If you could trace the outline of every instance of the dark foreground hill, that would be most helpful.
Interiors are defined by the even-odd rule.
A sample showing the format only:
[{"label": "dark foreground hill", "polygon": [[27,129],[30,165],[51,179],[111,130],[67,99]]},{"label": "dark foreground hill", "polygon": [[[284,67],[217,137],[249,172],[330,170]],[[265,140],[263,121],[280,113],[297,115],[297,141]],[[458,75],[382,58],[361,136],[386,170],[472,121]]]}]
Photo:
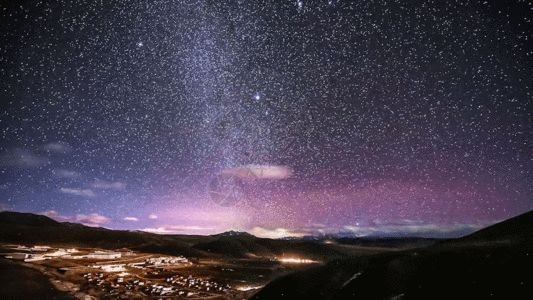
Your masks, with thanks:
[{"label": "dark foreground hill", "polygon": [[31,268],[22,266],[10,260],[0,258],[0,299],[18,300],[33,299],[43,299],[66,300],[74,300],[78,299],[67,292],[59,291],[51,284],[47,275],[43,274],[39,271]]},{"label": "dark foreground hill", "polygon": [[533,211],[531,211],[495,224],[482,229],[469,235],[457,240],[464,241],[493,240],[513,240],[515,241],[525,239],[531,239],[533,236]]},{"label": "dark foreground hill", "polygon": [[432,299],[533,299],[533,277],[530,273],[533,267],[533,243],[532,239],[533,219],[533,211],[491,226],[463,238],[450,240],[428,247],[404,251],[383,253],[371,256],[333,261],[324,266],[317,267],[307,271],[291,274],[273,281],[255,295],[252,299]]}]

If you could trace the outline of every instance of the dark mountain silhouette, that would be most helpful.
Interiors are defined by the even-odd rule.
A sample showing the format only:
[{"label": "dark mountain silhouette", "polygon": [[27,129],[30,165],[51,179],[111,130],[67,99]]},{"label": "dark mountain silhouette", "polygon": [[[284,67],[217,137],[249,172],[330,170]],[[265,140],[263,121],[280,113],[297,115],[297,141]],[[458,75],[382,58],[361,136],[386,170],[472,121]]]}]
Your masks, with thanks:
[{"label": "dark mountain silhouette", "polygon": [[228,231],[221,233],[212,235],[212,236],[221,237],[232,236],[249,237],[256,237],[251,234],[246,232],[242,232],[236,231],[230,230],[232,231]]},{"label": "dark mountain silhouette", "polygon": [[171,255],[182,255],[192,258],[198,258],[212,256],[238,258],[248,258],[252,256],[265,256],[270,257],[286,255],[304,256],[308,258],[323,260],[328,260],[347,257],[348,252],[335,245],[328,245],[304,241],[288,241],[257,238],[251,234],[232,231],[210,236],[178,235],[161,235],[138,231],[125,231],[85,226],[80,224],[65,222],[61,223],[44,216],[27,213],[9,212],[0,212],[0,242],[33,245],[38,244],[61,245],[69,245],[81,247],[94,247],[108,249],[115,249],[126,248],[144,252]]},{"label": "dark mountain silhouette", "polygon": [[19,226],[32,226],[37,227],[41,226],[46,227],[60,227],[62,224],[48,217],[41,215],[37,215],[29,213],[11,212],[3,211],[5,212],[0,212],[0,224],[10,225],[15,224]]},{"label": "dark mountain silhouette", "polygon": [[495,224],[463,238],[447,240],[428,247],[401,251],[393,251],[370,256],[332,261],[325,265],[279,278],[273,281],[250,299],[432,299],[523,299],[533,297],[533,282],[529,273],[533,266],[533,244],[531,233],[533,229],[533,213],[529,212],[502,222]]},{"label": "dark mountain silhouette", "polygon": [[531,239],[533,236],[533,211],[531,211],[492,225],[459,239],[457,239],[463,241],[486,240],[500,240],[511,239],[515,240],[524,239]]},{"label": "dark mountain silhouette", "polygon": [[27,213],[9,212],[0,212],[0,242],[34,245],[39,244],[69,245],[83,247],[95,247],[107,249],[129,248],[134,250],[150,252],[173,255],[186,255],[194,257],[203,257],[208,256],[208,254],[190,247],[196,242],[189,237],[186,238],[178,235],[160,235],[139,231],[129,231],[111,230],[103,228],[85,226],[80,224],[67,222],[61,223],[53,220],[45,216]]}]

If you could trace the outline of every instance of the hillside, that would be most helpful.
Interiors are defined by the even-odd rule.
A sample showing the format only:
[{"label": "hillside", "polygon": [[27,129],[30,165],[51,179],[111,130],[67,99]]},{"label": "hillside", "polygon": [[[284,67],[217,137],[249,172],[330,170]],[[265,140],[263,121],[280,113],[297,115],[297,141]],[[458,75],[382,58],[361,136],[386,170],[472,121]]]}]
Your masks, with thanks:
[{"label": "hillside", "polygon": [[531,211],[517,216],[484,228],[478,231],[457,240],[465,241],[484,240],[498,240],[511,239],[515,240],[524,239],[530,239],[533,235],[533,211]]},{"label": "hillside", "polygon": [[41,215],[37,215],[29,213],[11,212],[3,211],[5,212],[0,212],[0,223],[7,226],[11,226],[15,225],[20,226],[45,227],[60,227],[62,224],[48,217]]},{"label": "hillside", "polygon": [[273,281],[255,295],[252,299],[275,299],[279,298],[298,299],[389,299],[518,299],[526,295],[533,296],[533,283],[530,279],[529,272],[533,266],[533,243],[530,238],[533,227],[533,214],[530,212],[491,226],[463,238],[446,241],[428,247],[396,252],[388,252],[366,257],[337,260],[310,270],[288,275]]},{"label": "hillside", "polygon": [[199,258],[213,256],[235,258],[248,258],[252,256],[270,257],[287,255],[300,256],[321,260],[328,260],[347,257],[351,250],[334,245],[305,241],[290,241],[266,239],[261,239],[247,233],[229,232],[208,236],[172,235],[161,235],[139,231],[125,231],[85,226],[80,224],[66,222],[62,223],[53,220],[45,216],[26,213],[10,212],[0,212],[0,242],[31,245],[38,244],[70,245],[74,246],[95,247],[109,249],[127,248],[138,251],[171,255],[180,255]]},{"label": "hillside", "polygon": [[140,231],[129,231],[111,230],[103,228],[90,227],[75,223],[64,222],[64,223],[57,222],[45,216],[26,213],[10,212],[0,212],[0,242],[20,244],[57,244],[90,247],[97,247],[107,249],[129,248],[135,250],[175,255],[185,255],[195,257],[203,257],[208,256],[208,254],[190,247],[192,243],[178,235],[160,235],[148,233]]}]

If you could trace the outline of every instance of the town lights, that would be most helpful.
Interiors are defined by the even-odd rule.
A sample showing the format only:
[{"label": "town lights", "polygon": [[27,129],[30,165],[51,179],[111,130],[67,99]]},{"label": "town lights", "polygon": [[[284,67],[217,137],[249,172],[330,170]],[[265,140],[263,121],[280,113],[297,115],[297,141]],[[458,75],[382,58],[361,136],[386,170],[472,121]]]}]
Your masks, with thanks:
[{"label": "town lights", "polygon": [[281,258],[277,261],[284,263],[315,263],[318,261],[309,260],[311,259],[295,258]]}]

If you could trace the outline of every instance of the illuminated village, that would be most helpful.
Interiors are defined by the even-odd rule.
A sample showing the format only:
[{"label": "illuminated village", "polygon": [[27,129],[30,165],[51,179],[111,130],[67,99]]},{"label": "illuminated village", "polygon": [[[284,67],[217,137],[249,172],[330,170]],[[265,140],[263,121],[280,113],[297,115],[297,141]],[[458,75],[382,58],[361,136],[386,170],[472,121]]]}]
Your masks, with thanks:
[{"label": "illuminated village", "polygon": [[[152,299],[152,297],[165,297],[169,299],[227,299],[241,295],[250,295],[263,287],[270,272],[250,276],[245,269],[240,266],[238,261],[208,260],[197,259],[193,261],[183,256],[168,256],[136,252],[128,249],[122,249],[114,251],[88,248],[64,248],[41,245],[30,246],[14,245],[3,245],[4,257],[31,267],[36,267],[52,276],[51,282],[60,290],[75,292],[78,297],[95,297],[86,299]],[[299,264],[310,264],[318,262],[309,259],[293,257],[254,259],[258,261],[269,261],[273,267],[279,271],[293,269]]]}]

